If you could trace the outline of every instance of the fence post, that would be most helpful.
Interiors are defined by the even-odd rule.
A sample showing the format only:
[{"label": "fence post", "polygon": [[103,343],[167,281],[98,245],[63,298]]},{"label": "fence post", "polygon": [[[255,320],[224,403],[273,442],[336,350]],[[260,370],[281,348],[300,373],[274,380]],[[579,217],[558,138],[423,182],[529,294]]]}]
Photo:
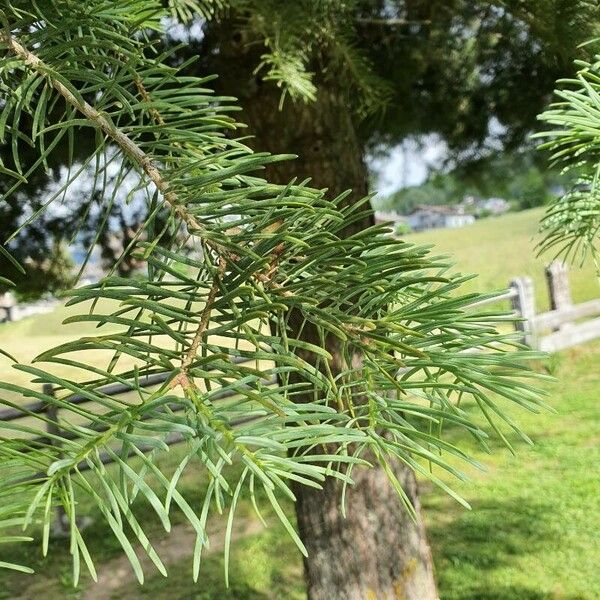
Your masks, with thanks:
[{"label": "fence post", "polygon": [[[49,444],[60,449],[63,445],[56,437],[62,437],[62,433],[59,425],[58,414],[58,407],[54,404],[49,403],[46,408],[46,415],[48,420],[46,425],[46,429],[49,435]],[[63,505],[59,505],[56,510],[56,515],[52,530],[54,537],[67,537],[70,533],[69,521]],[[43,384],[43,393],[48,396],[54,397],[54,389],[52,384]]]},{"label": "fence post", "polygon": [[522,342],[533,349],[535,345],[534,316],[535,318],[535,301],[533,281],[529,276],[514,278],[510,283],[510,289],[516,291],[516,295],[511,300],[512,308],[523,321],[515,322],[515,328],[519,331],[523,332]]},{"label": "fence post", "polygon": [[[572,307],[572,301],[567,264],[561,261],[554,261],[545,268],[545,272],[550,301],[550,309],[560,311]],[[557,331],[568,327],[572,324],[566,322],[555,328]]]}]

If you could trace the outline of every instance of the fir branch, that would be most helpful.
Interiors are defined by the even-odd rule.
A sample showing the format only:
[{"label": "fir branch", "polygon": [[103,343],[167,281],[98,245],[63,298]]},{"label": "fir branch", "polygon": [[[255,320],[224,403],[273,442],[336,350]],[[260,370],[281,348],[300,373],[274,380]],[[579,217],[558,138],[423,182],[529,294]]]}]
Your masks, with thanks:
[{"label": "fir branch", "polygon": [[[452,474],[457,471],[446,455],[466,456],[444,441],[443,422],[483,439],[477,416],[460,409],[461,399],[470,396],[502,437],[496,419],[523,435],[500,404],[505,400],[535,411],[542,402],[524,362],[538,358],[495,329],[499,314],[473,312],[469,307],[482,297],[461,292],[465,278],[448,274],[448,265],[429,251],[389,237],[375,227],[343,240],[345,224],[358,216],[339,198],[331,200],[305,184],[278,186],[250,174],[281,158],[255,153],[233,135],[239,125],[225,115],[232,99],[212,96],[203,79],[184,75],[180,67],[171,67],[169,51],[159,57],[147,35],[169,11],[157,0],[89,1],[75,14],[63,11],[66,1],[46,3],[42,15],[36,2],[27,13],[14,10],[0,37],[11,56],[0,64],[0,77],[17,81],[16,91],[1,87],[6,100],[0,120],[0,136],[10,135],[17,151],[28,125],[21,115],[36,122],[32,144],[41,166],[54,148],[43,139],[51,131],[74,138],[82,126],[100,131],[87,162],[116,146],[122,174],[134,170],[141,176],[137,187],[148,193],[148,213],[134,240],[148,264],[147,277],[104,277],[100,282],[70,290],[68,304],[94,307],[66,320],[108,326],[99,332],[46,350],[31,364],[13,365],[33,381],[26,386],[0,381],[0,404],[22,412],[24,419],[0,424],[0,504],[7,502],[6,514],[28,527],[38,520],[47,532],[51,507],[62,504],[71,521],[74,565],[86,554],[76,520],[81,493],[93,500],[129,556],[138,577],[143,576],[131,542],[137,539],[155,564],[162,564],[130,507],[138,493],[145,498],[168,530],[170,506],[176,503],[197,532],[196,577],[208,514],[234,500],[242,485],[261,487],[293,538],[298,539],[276,499],[276,494],[293,498],[290,481],[319,488],[327,476],[352,484],[346,466],[363,465],[373,447],[383,462],[397,456],[421,469],[420,460],[431,460]],[[178,491],[178,479],[192,460],[208,471],[211,482],[200,511],[191,508]],[[65,444],[60,451],[45,441],[45,415],[13,402],[9,394],[30,397],[61,410]],[[184,460],[172,475],[154,460],[175,434],[185,441]],[[250,477],[232,483],[223,467],[239,460]],[[106,385],[125,386],[138,400],[109,395]],[[151,389],[141,384],[142,378],[158,375],[162,383]],[[96,179],[104,179],[108,163],[96,160]],[[79,470],[85,464],[98,480],[92,486]],[[38,391],[39,382],[53,385],[55,397]],[[103,466],[104,455],[116,460],[116,472]],[[204,251],[199,259],[188,251],[195,241]],[[163,209],[169,212],[165,227],[155,227]],[[170,4],[179,12],[193,5],[185,1]],[[18,170],[8,175],[22,181],[31,175]],[[339,60],[357,62],[345,49]],[[103,181],[98,192],[115,195]],[[184,241],[178,235],[181,224],[188,225]],[[57,37],[55,22],[66,35]],[[226,393],[231,402],[216,401]]]}]

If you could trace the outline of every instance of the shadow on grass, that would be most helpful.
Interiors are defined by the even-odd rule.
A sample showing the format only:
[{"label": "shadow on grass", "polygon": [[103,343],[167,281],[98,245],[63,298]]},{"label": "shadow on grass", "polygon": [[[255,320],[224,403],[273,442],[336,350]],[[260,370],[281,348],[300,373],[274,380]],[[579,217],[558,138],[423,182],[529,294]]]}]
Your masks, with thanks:
[{"label": "shadow on grass", "polygon": [[[304,583],[301,556],[281,525],[277,524],[254,535],[234,541],[232,547],[230,569],[230,588],[226,586],[224,579],[224,561],[222,552],[210,553],[203,559],[198,582],[194,583],[191,576],[191,558],[178,564],[168,565],[169,575],[167,579],[157,575],[149,577],[143,587],[133,582],[128,582],[114,590],[110,600],[119,600],[124,597],[130,600],[246,600],[271,600],[278,598],[289,600],[302,600],[306,595]],[[94,600],[94,590],[92,585],[86,598],[90,600]]]},{"label": "shadow on grass", "polygon": [[[428,534],[435,560],[441,598],[445,600],[559,600],[580,600],[581,596],[564,595],[556,596],[525,585],[508,586],[497,583],[493,571],[512,566],[520,557],[536,557],[557,534],[554,521],[557,516],[556,509],[547,498],[519,496],[479,503],[473,512],[456,510],[451,520],[446,521],[443,513],[428,526]],[[436,509],[443,511],[448,505]]]},{"label": "shadow on grass", "polygon": [[493,569],[510,562],[515,555],[535,554],[536,549],[540,549],[553,533],[547,515],[553,511],[552,504],[539,500],[532,502],[531,498],[514,497],[509,499],[478,503],[475,511],[458,511],[453,519],[447,523],[430,525],[428,532],[435,550],[434,554],[440,560],[444,560],[453,565],[470,564],[482,569]]},{"label": "shadow on grass", "polygon": [[[160,584],[152,583],[147,587],[137,587],[135,598],[140,600],[145,599],[194,600],[271,600],[272,596],[265,592],[258,591],[250,585],[243,583],[233,583],[228,589],[223,583],[223,577],[221,573],[219,577],[213,577],[202,580],[193,588],[187,585],[183,586],[170,580],[162,580]],[[120,597],[121,592],[117,591],[114,598]]]},{"label": "shadow on grass", "polygon": [[[493,590],[486,587],[478,587],[470,591],[456,595],[451,596],[452,599],[468,600],[585,600],[583,596],[575,595],[566,595],[562,594],[559,596],[553,593],[540,591],[520,586],[501,586],[503,587],[494,586]],[[442,598],[450,598],[450,596],[442,595]]]}]

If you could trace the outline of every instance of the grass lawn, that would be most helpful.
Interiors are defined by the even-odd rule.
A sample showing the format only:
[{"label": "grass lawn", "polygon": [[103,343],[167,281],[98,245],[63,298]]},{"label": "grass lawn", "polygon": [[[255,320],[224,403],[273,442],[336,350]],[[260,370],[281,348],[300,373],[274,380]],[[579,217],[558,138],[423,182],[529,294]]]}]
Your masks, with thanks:
[{"label": "grass lawn", "polygon": [[[600,342],[561,353],[551,364],[560,382],[550,386],[550,401],[559,414],[543,413],[534,416],[515,409],[514,414],[534,439],[535,446],[518,445],[516,457],[496,443],[491,457],[472,446],[475,456],[487,465],[487,472],[470,470],[471,482],[452,484],[471,503],[472,511],[465,510],[441,492],[423,484],[422,497],[442,600],[596,600],[600,589],[600,543],[600,469],[600,377],[596,374],[600,358]],[[48,562],[41,561],[39,547],[25,548],[0,547],[0,559],[27,559],[38,571],[33,577],[3,572],[0,576],[0,599],[7,600],[14,598],[56,600],[65,598],[102,599],[210,600],[225,599],[255,600],[303,597],[301,558],[272,515],[270,529],[264,530],[257,525],[247,499],[239,505],[238,537],[233,546],[230,590],[223,585],[222,530],[225,524],[217,519],[210,524],[212,550],[203,561],[200,581],[195,586],[191,580],[189,529],[181,522],[167,538],[145,506],[139,511],[170,571],[168,580],[148,568],[146,585],[139,588],[111,536],[91,506],[89,512],[97,520],[86,533],[103,581],[96,586],[85,578],[75,590],[71,585],[70,562],[65,541],[53,541]],[[184,483],[185,496],[196,499],[204,477],[188,475]],[[176,462],[177,449],[163,460]]]},{"label": "grass lawn", "polygon": [[[549,254],[536,258],[536,245],[540,239],[538,232],[539,224],[545,209],[537,208],[530,210],[477,221],[473,225],[458,229],[439,229],[407,235],[405,239],[416,244],[435,244],[434,252],[450,256],[456,266],[456,270],[465,274],[479,274],[476,278],[466,284],[467,291],[487,292],[506,288],[513,277],[526,275],[532,277],[535,286],[537,310],[541,312],[549,309],[544,272],[544,267],[552,258]],[[599,284],[592,265],[587,263],[583,268],[572,266],[570,277],[573,299],[576,303],[598,297],[599,293]]]},{"label": "grass lawn", "polygon": [[[66,317],[77,314],[85,314],[88,310],[89,304],[82,304],[71,307],[60,305],[50,313],[38,315],[15,322],[0,325],[0,348],[9,353],[22,363],[29,362],[43,351],[86,335],[92,335],[115,330],[115,327],[105,326],[99,331],[92,322],[73,323],[63,327],[62,322]],[[29,374],[13,369],[10,360],[0,355],[0,379],[22,385],[27,385],[31,378]],[[98,312],[102,313],[112,311],[117,306],[117,302],[103,301],[98,304]],[[101,364],[106,363],[110,355],[105,351],[94,350],[94,358]],[[62,373],[66,374],[75,371],[61,366]],[[87,355],[91,357],[89,350]]]},{"label": "grass lawn", "polygon": [[[558,379],[558,383],[548,384],[549,402],[558,412],[534,415],[515,408],[510,412],[534,439],[533,448],[517,443],[515,457],[498,443],[493,443],[494,454],[488,455],[464,438],[460,442],[488,467],[484,472],[469,468],[470,481],[464,484],[444,477],[473,506],[469,512],[438,490],[423,482],[422,499],[442,600],[595,600],[600,598],[600,406],[600,341],[554,355],[546,366]],[[176,519],[172,535],[164,534],[149,508],[143,505],[136,509],[171,574],[167,580],[148,567],[145,587],[137,586],[118,546],[92,506],[81,507],[96,520],[85,534],[100,574],[99,586],[84,578],[76,589],[72,585],[68,548],[65,540],[52,541],[48,560],[42,562],[39,546],[0,546],[0,560],[26,561],[38,571],[32,576],[0,571],[0,600],[33,599],[143,600],[298,599],[304,597],[301,557],[272,514],[267,518],[271,526],[264,531],[257,521],[247,499],[241,499],[232,553],[230,589],[224,588],[222,548],[224,519],[210,520],[211,550],[204,559],[198,585],[191,582],[191,533],[183,518]],[[428,242],[439,236],[442,252],[454,251],[461,272],[483,271],[480,281],[471,284],[485,290],[501,287],[512,275],[531,274],[543,283],[543,261],[532,262],[528,239],[534,234],[539,210],[480,222],[467,229],[413,235],[410,240]],[[0,327],[0,345],[26,359],[59,339],[58,323],[65,315],[63,307],[55,313]],[[595,277],[588,270],[573,275],[575,300],[597,297]],[[183,495],[197,503],[204,480],[203,474],[189,471],[183,480]],[[466,247],[473,238],[478,237],[480,253],[460,248],[460,238]],[[168,464],[177,464],[177,448],[161,459]],[[15,378],[9,370],[1,369],[3,379]],[[85,325],[76,333],[89,333]]]},{"label": "grass lawn", "polygon": [[600,494],[600,471],[597,466],[600,459],[600,377],[598,371],[600,360],[600,343],[595,343],[565,351],[554,357],[553,370],[559,382],[549,387],[549,402],[559,413],[532,415],[515,410],[515,415],[534,441],[534,447],[519,446],[516,457],[496,445],[496,452],[489,457],[476,451],[477,457],[487,465],[487,473],[471,472],[472,481],[454,486],[472,505],[472,511],[464,511],[442,494],[425,488],[423,500],[442,599],[447,600],[590,600],[600,598]]}]

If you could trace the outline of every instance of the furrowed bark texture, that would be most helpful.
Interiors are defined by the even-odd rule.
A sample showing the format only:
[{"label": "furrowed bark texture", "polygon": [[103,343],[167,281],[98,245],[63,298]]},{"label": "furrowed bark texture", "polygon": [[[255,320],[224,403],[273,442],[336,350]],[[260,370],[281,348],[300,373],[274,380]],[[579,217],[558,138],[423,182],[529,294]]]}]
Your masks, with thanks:
[{"label": "furrowed bark texture", "polygon": [[419,519],[416,524],[400,503],[382,468],[356,469],[353,474],[356,484],[348,493],[346,519],[340,515],[340,489],[334,479],[328,479],[322,491],[297,487],[295,491],[297,495],[296,511],[300,535],[310,553],[304,564],[310,600],[346,599],[351,600],[429,600],[437,598],[430,553],[421,519],[416,481],[412,471],[396,463],[394,470],[405,491],[415,506]]},{"label": "furrowed bark texture", "polygon": [[[321,490],[296,485],[296,512],[299,531],[310,556],[304,561],[309,600],[436,600],[437,596],[431,557],[420,512],[417,484],[413,471],[398,462],[393,465],[394,471],[419,515],[414,523],[381,468],[355,469],[352,474],[357,484],[348,493],[346,519],[340,512],[341,485],[330,478]],[[244,111],[240,119],[248,124],[255,148],[273,153],[294,153],[300,155],[297,160],[270,166],[268,176],[271,181],[286,183],[296,176],[299,181],[311,176],[312,187],[328,188],[330,198],[350,188],[354,191],[346,201],[354,202],[368,193],[368,175],[355,125],[344,98],[331,81],[318,81],[318,97],[315,103],[293,103],[288,99],[282,111],[278,109],[280,90],[253,74],[261,49],[260,45],[248,44],[229,23],[207,33],[205,44],[220,48],[209,67],[221,75],[216,84],[220,92],[237,96]],[[334,358],[332,368],[335,375],[342,360],[339,350],[331,341],[328,348]],[[304,327],[302,338],[320,345],[316,331]],[[371,225],[371,219],[351,225],[347,235]]]}]

